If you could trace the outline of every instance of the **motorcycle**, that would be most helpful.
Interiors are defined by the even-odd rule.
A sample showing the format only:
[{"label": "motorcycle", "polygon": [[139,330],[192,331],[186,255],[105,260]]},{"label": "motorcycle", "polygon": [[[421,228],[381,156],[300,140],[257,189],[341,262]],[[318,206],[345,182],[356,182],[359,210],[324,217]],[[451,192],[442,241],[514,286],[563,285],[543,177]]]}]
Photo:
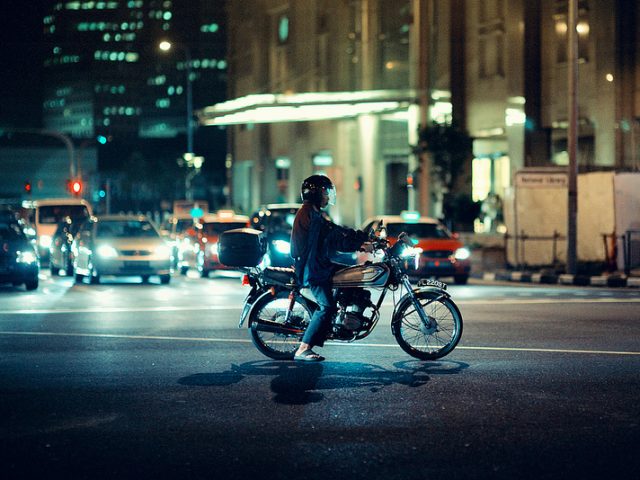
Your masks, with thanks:
[{"label": "motorcycle", "polygon": [[[457,345],[462,335],[463,321],[461,313],[449,294],[446,283],[431,279],[422,279],[415,288],[410,283],[406,270],[410,259],[419,253],[404,232],[392,246],[387,239],[383,227],[370,234],[370,243],[380,260],[347,267],[336,272],[333,277],[333,286],[338,309],[332,320],[332,325],[327,339],[350,342],[360,340],[371,334],[380,317],[380,310],[388,291],[393,292],[394,308],[391,321],[391,329],[397,343],[409,355],[422,360],[434,360],[449,354]],[[239,329],[247,321],[253,343],[259,351],[270,358],[283,360],[292,359],[314,312],[318,307],[310,290],[299,286],[293,268],[268,267],[264,269],[253,267],[247,269],[242,282],[252,287],[246,298],[239,323]],[[374,304],[370,290],[378,290],[382,293]]]}]

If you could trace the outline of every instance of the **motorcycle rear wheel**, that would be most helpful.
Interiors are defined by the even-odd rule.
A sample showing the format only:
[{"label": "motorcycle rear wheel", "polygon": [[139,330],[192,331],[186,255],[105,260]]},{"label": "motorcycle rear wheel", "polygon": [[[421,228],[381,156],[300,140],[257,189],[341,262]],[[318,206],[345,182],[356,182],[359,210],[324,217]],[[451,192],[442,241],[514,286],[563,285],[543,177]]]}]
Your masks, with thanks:
[{"label": "motorcycle rear wheel", "polygon": [[434,300],[439,294],[432,292],[420,292],[415,294],[423,310],[430,320],[436,323],[435,328],[424,325],[412,301],[408,301],[401,305],[392,322],[392,331],[397,342],[402,349],[411,356],[423,360],[433,360],[443,357],[451,352],[457,345],[462,335],[463,323],[461,314],[454,302],[449,298],[442,298]]},{"label": "motorcycle rear wheel", "polygon": [[[274,296],[269,295],[259,299],[254,306],[249,318],[252,341],[258,350],[268,357],[279,360],[292,359],[300,343],[301,335],[269,332],[259,330],[259,321],[263,320],[285,324],[286,315],[289,303],[288,291],[280,291]],[[297,328],[306,329],[311,317],[312,313],[306,305],[297,300],[294,304],[288,325]]]}]

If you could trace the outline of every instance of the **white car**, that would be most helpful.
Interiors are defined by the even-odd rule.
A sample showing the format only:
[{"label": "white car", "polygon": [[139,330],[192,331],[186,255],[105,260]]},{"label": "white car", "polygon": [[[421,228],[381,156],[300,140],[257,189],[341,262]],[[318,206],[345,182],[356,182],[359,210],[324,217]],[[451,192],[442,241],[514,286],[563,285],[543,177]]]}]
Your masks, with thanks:
[{"label": "white car", "polygon": [[99,283],[101,276],[141,276],[144,283],[148,281],[150,276],[158,275],[162,284],[169,284],[171,277],[171,248],[153,224],[145,216],[125,215],[115,215],[95,218],[85,223],[77,234],[73,244],[75,281],[82,282],[85,277],[89,278],[91,283]]}]

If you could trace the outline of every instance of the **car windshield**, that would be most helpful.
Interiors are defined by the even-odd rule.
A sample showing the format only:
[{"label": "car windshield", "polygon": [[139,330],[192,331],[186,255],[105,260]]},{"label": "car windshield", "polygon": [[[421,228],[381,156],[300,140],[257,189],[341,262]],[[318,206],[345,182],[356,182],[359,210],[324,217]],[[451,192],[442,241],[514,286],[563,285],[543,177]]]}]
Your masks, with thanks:
[{"label": "car windshield", "polygon": [[112,221],[99,221],[96,228],[96,235],[99,237],[110,237],[119,238],[146,237],[158,237],[159,235],[150,222],[133,220],[121,221],[120,220]]},{"label": "car windshield", "polygon": [[402,232],[406,232],[410,237],[417,238],[450,238],[450,235],[444,226],[438,224],[424,223],[390,223],[386,225],[387,235],[391,237],[398,237]]},{"label": "car windshield", "polygon": [[207,223],[204,223],[202,227],[203,233],[206,235],[215,235],[233,229],[242,228],[246,227],[246,222],[211,222]]},{"label": "car windshield", "polygon": [[194,224],[193,219],[189,218],[185,219],[181,219],[177,220],[176,227],[176,233],[182,233],[193,226]]},{"label": "car windshield", "polygon": [[44,206],[40,206],[38,210],[39,223],[44,224],[57,224],[68,216],[74,219],[89,218],[89,213],[85,205],[46,205]]},{"label": "car windshield", "polygon": [[297,209],[291,209],[289,210],[272,210],[270,215],[265,223],[266,225],[266,230],[271,232],[282,231],[289,231],[292,229]]},{"label": "car windshield", "polygon": [[24,235],[19,225],[15,223],[0,223],[0,241],[7,241],[19,239],[23,239]]}]

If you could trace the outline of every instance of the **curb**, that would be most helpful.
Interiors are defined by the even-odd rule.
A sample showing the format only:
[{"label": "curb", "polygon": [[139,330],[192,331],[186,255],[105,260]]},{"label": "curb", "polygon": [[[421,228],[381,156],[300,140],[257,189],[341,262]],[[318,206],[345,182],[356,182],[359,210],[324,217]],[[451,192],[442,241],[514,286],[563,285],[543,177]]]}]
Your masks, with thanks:
[{"label": "curb", "polygon": [[557,275],[552,273],[512,272],[503,271],[501,272],[488,272],[471,276],[487,281],[507,281],[521,283],[552,284],[582,286],[594,286],[614,288],[623,287],[640,288],[640,277],[626,277],[625,275],[617,274],[592,276],[582,275],[561,274]]}]

